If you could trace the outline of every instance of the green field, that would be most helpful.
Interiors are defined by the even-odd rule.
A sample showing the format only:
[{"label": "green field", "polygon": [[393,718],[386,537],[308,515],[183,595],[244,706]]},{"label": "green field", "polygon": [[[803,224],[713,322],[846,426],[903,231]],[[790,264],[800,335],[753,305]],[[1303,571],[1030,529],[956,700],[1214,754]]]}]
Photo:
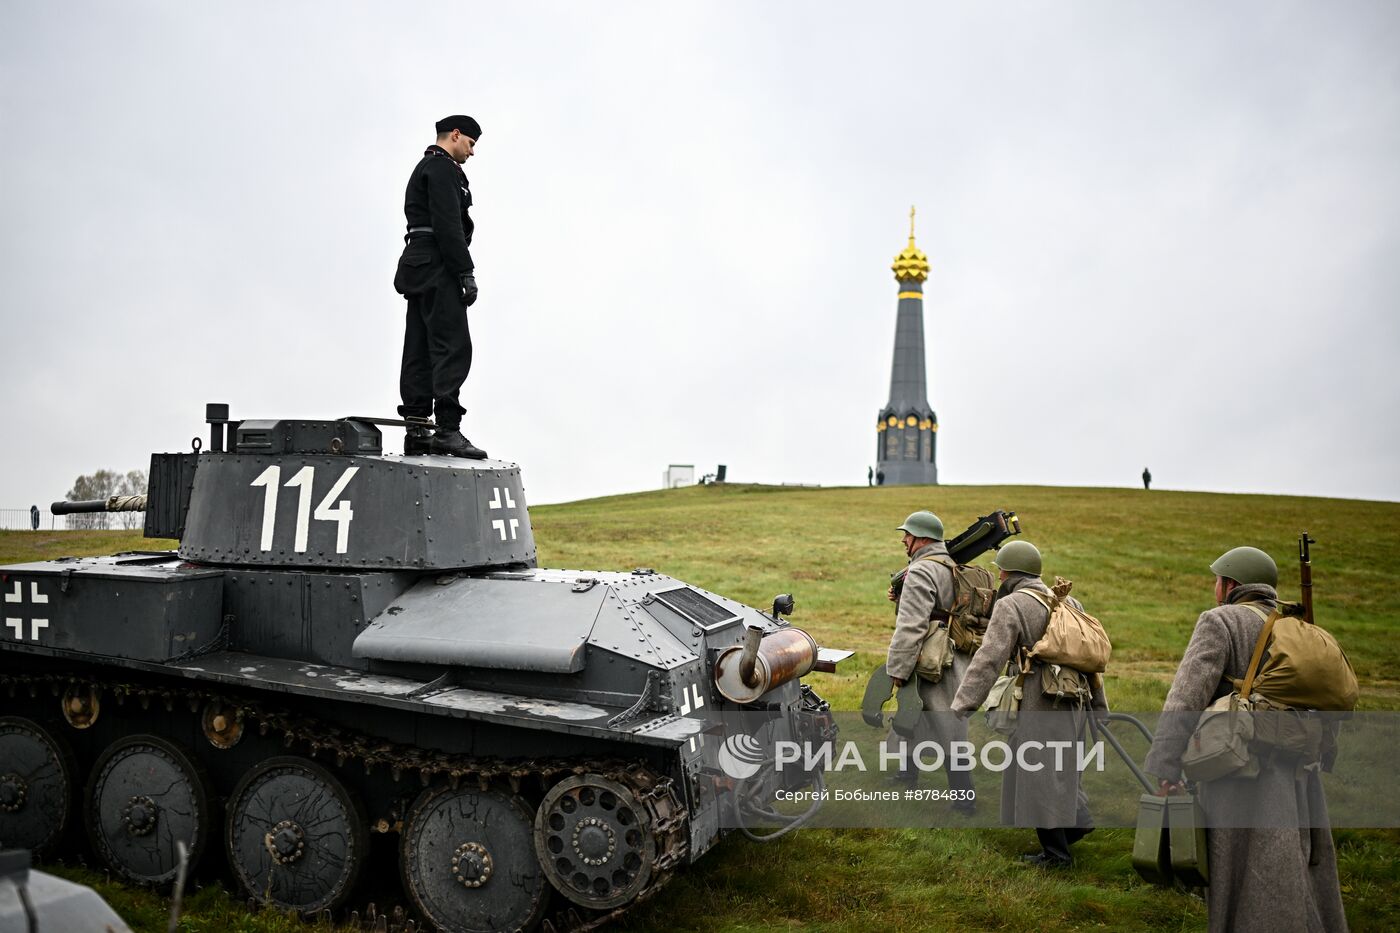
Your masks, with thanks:
[{"label": "green field", "polygon": [[[1116,647],[1106,686],[1113,707],[1127,711],[1158,710],[1198,613],[1213,605],[1209,561],[1237,543],[1262,547],[1280,560],[1284,598],[1297,598],[1295,538],[1304,528],[1313,534],[1317,619],[1341,640],[1362,681],[1362,709],[1400,709],[1400,603],[1392,595],[1400,573],[1400,504],[1311,498],[1042,487],[906,487],[826,489],[723,485],[604,498],[530,510],[542,566],[612,570],[646,566],[763,608],[779,592],[793,592],[798,603],[793,620],[825,645],[857,651],[837,675],[813,675],[807,679],[838,709],[856,709],[867,671],[881,661],[893,617],[884,596],[889,574],[904,562],[896,526],[915,509],[932,508],[952,532],[994,507],[1017,510],[1026,537],[1044,551],[1047,575],[1069,576],[1087,608],[1106,622]],[[1144,885],[1130,868],[1130,831],[1100,830],[1076,847],[1076,868],[1053,876],[1019,866],[1016,856],[1035,847],[1030,830],[963,830],[808,830],[762,846],[732,836],[615,927],[627,930],[754,931],[788,929],[849,930],[1204,930],[1206,911],[1198,899]],[[1337,831],[1344,896],[1352,930],[1400,930],[1400,830]],[[0,563],[154,546],[134,534],[0,532]],[[312,929],[281,917],[244,915],[218,887],[197,891],[182,929]],[[142,929],[164,929],[158,897],[103,885],[102,890]],[[66,868],[63,873],[91,882],[100,876]]]}]

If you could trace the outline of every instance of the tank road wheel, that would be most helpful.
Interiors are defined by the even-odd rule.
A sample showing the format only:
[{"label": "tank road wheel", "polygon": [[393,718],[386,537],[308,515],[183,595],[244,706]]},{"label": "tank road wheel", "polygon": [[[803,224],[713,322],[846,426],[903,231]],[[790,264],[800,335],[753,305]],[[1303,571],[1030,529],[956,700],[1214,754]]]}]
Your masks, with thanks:
[{"label": "tank road wheel", "polygon": [[409,810],[401,840],[401,868],[406,890],[426,918],[443,931],[511,931],[531,929],[541,920],[547,906],[548,884],[535,856],[532,840],[530,807],[518,797],[495,790],[444,786],[422,792]]},{"label": "tank road wheel", "polygon": [[583,774],[568,778],[555,785],[542,800],[535,822],[535,847],[552,883],[569,899],[583,906],[607,909],[632,901],[650,880],[657,859],[656,842],[647,811],[628,787],[597,774]]},{"label": "tank road wheel", "polygon": [[32,721],[16,717],[0,717],[0,844],[7,848],[25,848],[42,852],[53,847],[61,837],[69,819],[75,770],[71,753],[63,740]]},{"label": "tank road wheel", "polygon": [[362,803],[331,772],[312,762],[298,757],[276,757],[252,769],[238,783],[227,803],[226,843],[230,862],[241,886],[260,903],[305,913],[338,909],[352,893],[368,854],[367,818]]},{"label": "tank road wheel", "polygon": [[113,872],[132,882],[157,885],[174,881],[179,865],[177,842],[184,842],[189,850],[189,864],[199,862],[213,824],[204,769],[176,745],[152,735],[136,735],[114,742],[98,759],[88,783],[86,797],[88,831],[97,855]]}]

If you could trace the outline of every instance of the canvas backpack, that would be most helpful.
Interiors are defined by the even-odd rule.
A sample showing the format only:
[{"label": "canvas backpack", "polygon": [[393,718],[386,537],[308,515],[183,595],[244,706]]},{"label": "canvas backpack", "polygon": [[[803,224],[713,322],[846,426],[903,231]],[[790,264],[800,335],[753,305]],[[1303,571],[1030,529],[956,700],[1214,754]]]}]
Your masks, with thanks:
[{"label": "canvas backpack", "polygon": [[980,646],[989,621],[997,587],[995,578],[988,568],[970,564],[960,566],[950,558],[935,556],[925,558],[948,568],[952,575],[954,583],[952,606],[948,614],[948,634],[955,650],[968,654],[974,653]]},{"label": "canvas backpack", "polygon": [[[1233,681],[1236,687],[1245,697],[1261,696],[1272,708],[1353,712],[1359,698],[1359,684],[1348,658],[1336,639],[1323,628],[1301,617],[1301,606],[1282,603],[1272,614],[1253,603],[1240,604],[1266,619],[1250,663],[1258,669],[1247,694],[1243,689],[1249,678]],[[1258,659],[1266,647],[1270,657],[1261,664]]]},{"label": "canvas backpack", "polygon": [[1050,596],[1031,589],[1021,590],[1034,598],[1048,609],[1049,617],[1045,632],[1031,649],[1031,659],[1088,675],[1101,673],[1106,670],[1111,653],[1111,643],[1101,623],[1093,616],[1074,605],[1068,598],[1073,582],[1057,577]]},{"label": "canvas backpack", "polygon": [[[1318,717],[1307,715],[1308,710],[1352,711],[1360,695],[1354,671],[1339,644],[1327,631],[1298,617],[1302,607],[1282,603],[1271,613],[1251,602],[1239,604],[1265,619],[1243,679],[1232,679],[1237,690],[1211,704],[1202,716],[1183,753],[1182,764],[1186,777],[1198,781],[1255,777],[1260,763],[1253,750],[1275,750],[1297,755],[1305,764],[1326,756],[1326,747],[1332,736]],[[1267,647],[1269,659],[1261,661]]]}]

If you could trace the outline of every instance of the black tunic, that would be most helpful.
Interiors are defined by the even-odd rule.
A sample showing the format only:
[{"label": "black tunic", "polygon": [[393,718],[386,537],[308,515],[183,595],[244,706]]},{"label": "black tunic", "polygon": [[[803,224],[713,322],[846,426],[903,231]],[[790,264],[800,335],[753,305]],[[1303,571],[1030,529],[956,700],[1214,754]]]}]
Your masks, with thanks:
[{"label": "black tunic", "polygon": [[442,149],[435,145],[429,147],[411,174],[406,190],[404,211],[408,228],[433,227],[433,240],[448,272],[456,276],[473,270],[474,265],[469,252],[474,226],[469,214],[472,201],[468,180],[461,166]]}]

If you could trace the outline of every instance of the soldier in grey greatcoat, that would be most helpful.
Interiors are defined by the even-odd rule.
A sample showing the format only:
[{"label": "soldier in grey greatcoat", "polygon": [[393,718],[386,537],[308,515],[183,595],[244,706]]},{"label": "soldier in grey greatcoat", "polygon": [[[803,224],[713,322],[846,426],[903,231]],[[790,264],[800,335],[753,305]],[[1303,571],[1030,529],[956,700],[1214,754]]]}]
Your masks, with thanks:
[{"label": "soldier in grey greatcoat", "polygon": [[[924,713],[914,742],[935,741],[943,748],[945,769],[950,790],[968,791],[968,799],[952,801],[953,811],[969,815],[975,812],[971,771],[950,769],[949,743],[967,741],[967,721],[951,714],[951,701],[968,666],[968,655],[953,651],[953,663],[936,683],[914,673],[921,648],[933,625],[946,624],[954,598],[953,562],[943,539],[944,531],[941,520],[929,511],[913,512],[900,527],[909,564],[900,591],[892,586],[888,597],[897,604],[896,621],[887,654],[886,670],[897,688],[916,676]],[[910,782],[917,778],[917,771],[909,770]]]},{"label": "soldier in grey greatcoat", "polygon": [[[1218,824],[1215,814],[1267,814],[1271,828],[1217,828],[1208,830],[1209,885],[1207,895],[1211,933],[1291,930],[1312,933],[1346,933],[1347,923],[1341,899],[1334,843],[1330,832],[1321,779],[1316,769],[1265,767],[1256,778],[1222,778],[1200,785],[1199,792],[1213,823]],[[1203,709],[1235,689],[1231,681],[1243,679],[1266,616],[1277,606],[1277,565],[1264,551],[1242,546],[1226,553],[1214,562],[1216,607],[1200,615],[1163,707],[1165,711],[1146,761],[1146,769],[1161,780],[1159,794],[1165,795],[1182,787],[1181,757]]]},{"label": "soldier in grey greatcoat", "polygon": [[[1042,564],[1040,552],[1028,542],[1013,541],[1000,548],[994,562],[1000,571],[1001,583],[983,641],[973,658],[951,705],[956,714],[969,715],[980,707],[1009,662],[1019,663],[1022,649],[1029,651],[1043,635],[1049,622],[1049,609],[1026,591],[1033,590],[1050,598],[1052,592],[1040,579]],[[1043,851],[1022,858],[1043,867],[1066,867],[1073,864],[1069,846],[1093,830],[1077,764],[1077,750],[1064,754],[1062,767],[1055,767],[1053,754],[1029,754],[1027,760],[1044,765],[1038,770],[1023,770],[1013,766],[1004,771],[1001,800],[1001,821],[1007,825],[1035,827]],[[1042,662],[1034,662],[1025,681],[1019,728],[1008,742],[1017,753],[1024,742],[1082,742],[1086,727],[1086,712],[1079,703],[1045,695],[1040,688]],[[1108,711],[1100,677],[1088,675],[1090,709]]]}]

